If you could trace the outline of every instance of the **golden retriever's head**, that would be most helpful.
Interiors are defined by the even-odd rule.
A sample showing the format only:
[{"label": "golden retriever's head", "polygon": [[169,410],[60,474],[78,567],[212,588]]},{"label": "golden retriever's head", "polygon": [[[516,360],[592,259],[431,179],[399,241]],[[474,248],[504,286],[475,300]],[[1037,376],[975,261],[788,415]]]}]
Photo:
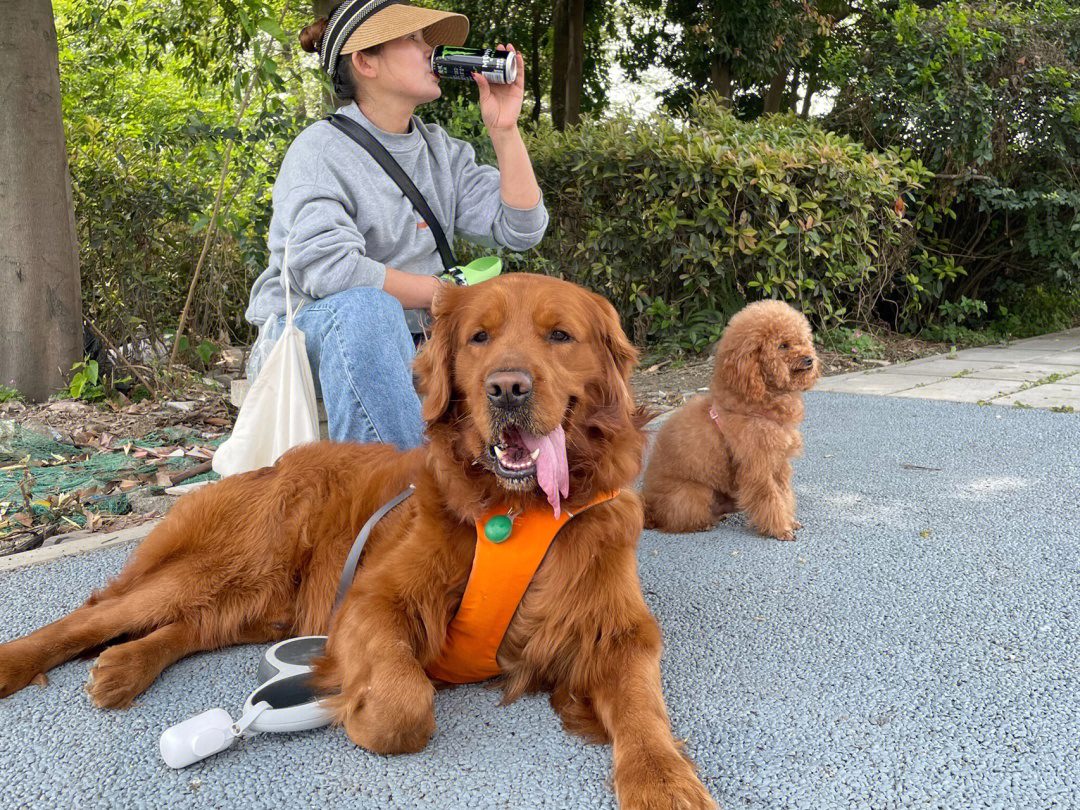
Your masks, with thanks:
[{"label": "golden retriever's head", "polygon": [[566,498],[571,510],[601,493],[627,485],[638,474],[645,440],[641,428],[646,418],[633,399],[628,383],[638,355],[621,328],[616,311],[606,299],[569,282],[532,274],[507,274],[475,286],[440,290],[432,307],[434,322],[431,338],[415,359],[433,468],[450,498],[450,505],[463,515],[474,514],[496,503],[524,504],[545,496],[558,512],[561,498]]},{"label": "golden retriever's head", "polygon": [[750,402],[763,403],[780,394],[810,390],[820,376],[820,365],[814,348],[810,326],[805,316],[786,303],[776,300],[764,300],[750,304],[733,316],[726,327],[717,348],[713,387],[727,388]]}]

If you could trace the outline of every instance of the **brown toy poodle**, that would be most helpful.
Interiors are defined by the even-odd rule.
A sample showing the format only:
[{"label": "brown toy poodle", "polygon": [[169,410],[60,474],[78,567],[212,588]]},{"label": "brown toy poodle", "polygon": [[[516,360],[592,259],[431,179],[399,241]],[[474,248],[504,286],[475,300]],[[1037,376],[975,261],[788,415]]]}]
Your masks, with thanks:
[{"label": "brown toy poodle", "polygon": [[791,486],[791,458],[801,454],[803,440],[797,429],[805,414],[801,393],[811,388],[819,378],[820,370],[807,318],[788,304],[772,299],[750,304],[731,318],[718,345],[709,394],[695,397],[670,417],[660,430],[644,475],[645,526],[668,532],[692,532],[714,527],[727,512],[745,510],[749,523],[765,535],[792,541],[801,525],[795,518],[796,499]]}]

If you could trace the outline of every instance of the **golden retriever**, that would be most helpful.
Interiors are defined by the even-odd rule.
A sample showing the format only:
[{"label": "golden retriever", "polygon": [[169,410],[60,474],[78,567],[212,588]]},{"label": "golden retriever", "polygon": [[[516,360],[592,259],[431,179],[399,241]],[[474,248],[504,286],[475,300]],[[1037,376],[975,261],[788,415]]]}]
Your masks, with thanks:
[{"label": "golden retriever", "polygon": [[[661,635],[640,591],[635,550],[642,525],[641,499],[627,487],[640,471],[645,417],[629,395],[628,381],[637,358],[607,300],[568,282],[515,273],[469,288],[442,289],[433,307],[434,331],[415,362],[429,442],[404,454],[384,445],[316,443],[291,450],[272,467],[230,477],[182,498],[137,549],[119,576],[70,615],[23,638],[0,645],[0,697],[9,695],[72,657],[108,644],[93,666],[87,690],[100,707],[126,707],[170,664],[191,653],[239,643],[267,643],[294,636],[330,633],[325,656],[316,661],[314,680],[353,742],[377,753],[417,752],[434,732],[434,685],[425,670],[440,652],[470,574],[477,538],[474,520],[496,504],[518,509],[545,503],[575,512],[606,491],[620,494],[579,514],[556,536],[509,625],[496,654],[506,701],[545,689],[568,730],[614,743],[614,786],[623,808],[707,808],[715,805],[671,731],[660,682]],[[342,607],[333,611],[336,584],[352,541],[370,514],[412,482],[416,493],[376,525]],[[557,458],[533,461],[532,444],[551,437]]]},{"label": "golden retriever", "polygon": [[797,428],[804,416],[802,393],[814,386],[821,372],[807,318],[785,302],[768,300],[751,303],[730,319],[717,346],[713,376],[708,395],[694,397],[670,417],[659,431],[644,476],[645,525],[668,532],[693,532],[711,528],[729,512],[744,510],[751,526],[779,540],[793,540],[801,524],[795,519],[796,499],[791,486],[792,473],[791,458],[802,453],[802,438]]}]

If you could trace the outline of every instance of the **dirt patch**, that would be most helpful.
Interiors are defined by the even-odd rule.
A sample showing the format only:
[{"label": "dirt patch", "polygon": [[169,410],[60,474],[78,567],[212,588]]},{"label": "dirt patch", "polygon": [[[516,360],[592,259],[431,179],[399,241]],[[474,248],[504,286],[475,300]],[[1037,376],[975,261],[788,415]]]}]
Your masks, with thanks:
[{"label": "dirt patch", "polygon": [[76,531],[110,531],[137,525],[160,516],[176,499],[163,491],[182,482],[196,482],[211,477],[210,462],[215,448],[232,428],[236,411],[227,404],[222,382],[192,374],[183,375],[184,383],[173,385],[167,397],[135,403],[123,398],[93,403],[67,399],[28,405],[16,400],[0,403],[0,557],[57,542],[57,536]]}]

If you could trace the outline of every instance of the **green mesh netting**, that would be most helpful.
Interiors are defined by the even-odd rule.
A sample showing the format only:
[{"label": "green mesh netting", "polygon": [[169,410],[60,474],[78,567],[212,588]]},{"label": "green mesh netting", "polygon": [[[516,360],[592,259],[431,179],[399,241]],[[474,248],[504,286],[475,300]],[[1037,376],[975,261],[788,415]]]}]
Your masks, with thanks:
[{"label": "green mesh netting", "polygon": [[[0,428],[0,502],[7,502],[6,513],[25,509],[27,498],[31,501],[30,511],[37,520],[59,519],[59,514],[81,526],[86,520],[79,510],[56,508],[36,501],[45,501],[50,496],[98,487],[102,492],[82,496],[78,502],[89,511],[106,514],[125,514],[132,510],[126,493],[110,492],[121,479],[137,479],[142,475],[152,475],[159,470],[177,471],[196,465],[201,461],[190,458],[168,459],[157,465],[152,457],[137,459],[121,450],[130,441],[131,449],[196,444],[206,447],[217,447],[226,437],[208,440],[182,428],[166,428],[137,440],[119,439],[114,442],[111,451],[101,453],[59,442],[23,428],[11,422],[4,422]],[[185,484],[219,477],[212,471],[187,479]],[[163,490],[152,482],[139,484],[155,493]]]}]

